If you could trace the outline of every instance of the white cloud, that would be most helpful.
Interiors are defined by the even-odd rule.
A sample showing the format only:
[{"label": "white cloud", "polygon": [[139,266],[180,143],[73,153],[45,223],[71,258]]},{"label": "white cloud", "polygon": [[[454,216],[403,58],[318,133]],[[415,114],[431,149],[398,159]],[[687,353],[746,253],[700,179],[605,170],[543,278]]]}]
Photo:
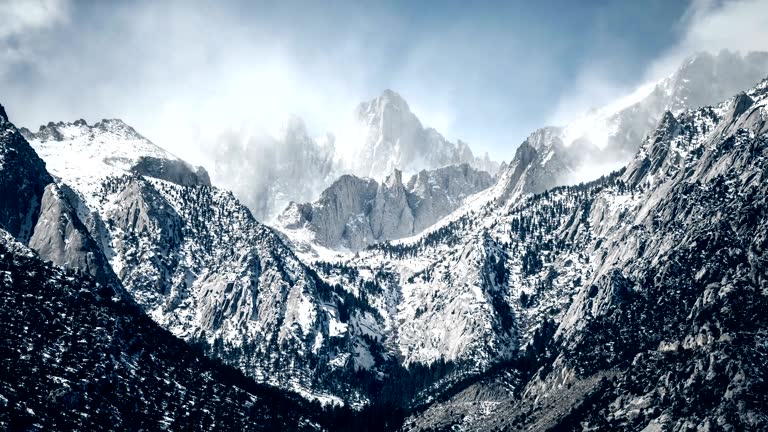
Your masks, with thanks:
[{"label": "white cloud", "polygon": [[69,11],[69,4],[67,0],[0,0],[0,79],[7,74],[12,65],[30,61],[39,54],[35,51],[39,43],[37,38],[41,32],[67,22]]},{"label": "white cloud", "polygon": [[577,74],[571,91],[565,94],[556,105],[548,119],[547,124],[562,125],[578,118],[591,109],[603,106],[671,73],[679,67],[684,58],[698,52],[705,51],[716,53],[724,49],[745,53],[751,51],[768,51],[768,0],[736,0],[724,2],[709,0],[694,0],[679,22],[680,39],[656,59],[649,63],[640,81],[633,83],[624,82],[614,71],[622,69],[615,64],[607,63],[594,63]]},{"label": "white cloud", "polygon": [[647,74],[648,78],[657,78],[668,74],[678,67],[684,58],[696,52],[705,51],[716,53],[724,49],[746,53],[750,51],[768,51],[768,0],[735,0],[724,2],[717,2],[713,0],[694,0],[680,23],[683,29],[681,41],[650,65]]},{"label": "white cloud", "polygon": [[28,31],[33,31],[48,28],[67,21],[69,6],[67,0],[4,0],[0,2],[0,40],[12,36],[22,34]]}]

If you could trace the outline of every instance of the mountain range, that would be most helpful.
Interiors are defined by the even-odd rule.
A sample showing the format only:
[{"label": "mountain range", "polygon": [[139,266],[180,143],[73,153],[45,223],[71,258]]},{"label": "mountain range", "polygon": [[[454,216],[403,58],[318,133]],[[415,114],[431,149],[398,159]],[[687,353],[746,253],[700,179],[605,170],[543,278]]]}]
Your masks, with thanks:
[{"label": "mountain range", "polygon": [[500,164],[490,160],[487,154],[481,158],[474,155],[468,144],[459,140],[455,143],[449,141],[433,128],[425,128],[402,97],[392,90],[385,90],[380,96],[357,106],[347,131],[341,131],[344,139],[355,141],[352,149],[337,146],[337,137],[330,133],[318,138],[312,137],[303,120],[292,116],[275,136],[264,133],[244,136],[233,133],[223,135],[213,148],[213,179],[217,185],[233,191],[259,221],[272,222],[292,202],[302,203],[318,199],[322,191],[342,175],[348,174],[381,182],[396,170],[403,171],[407,176],[414,175],[425,169],[430,170],[464,163],[494,176]]},{"label": "mountain range", "polygon": [[[47,124],[35,132],[16,128],[0,109],[0,238],[7,368],[0,390],[1,424],[90,427],[140,410],[147,427],[225,425],[229,427],[341,430],[341,421],[368,420],[367,428],[418,430],[757,430],[768,427],[765,371],[768,242],[766,204],[768,177],[768,54],[692,56],[675,74],[570,126],[538,129],[520,146],[513,160],[495,171],[420,124],[399,96],[389,91],[357,110],[369,133],[361,147],[360,166],[331,182],[316,201],[295,199],[279,217],[276,229],[263,224],[233,192],[213,186],[206,171],[162,150],[120,120]],[[317,146],[304,131],[290,136],[308,151],[303,153],[335,173],[329,143]],[[594,160],[624,166],[586,183],[571,184],[569,177]],[[93,362],[76,365],[63,357],[82,343]],[[95,399],[101,384],[123,389],[113,399]],[[25,372],[44,367],[48,381]],[[29,316],[42,316],[38,326],[24,326]],[[423,167],[405,182],[402,171]],[[196,401],[204,397],[210,405],[197,411]],[[76,329],[90,329],[85,340]]]}]

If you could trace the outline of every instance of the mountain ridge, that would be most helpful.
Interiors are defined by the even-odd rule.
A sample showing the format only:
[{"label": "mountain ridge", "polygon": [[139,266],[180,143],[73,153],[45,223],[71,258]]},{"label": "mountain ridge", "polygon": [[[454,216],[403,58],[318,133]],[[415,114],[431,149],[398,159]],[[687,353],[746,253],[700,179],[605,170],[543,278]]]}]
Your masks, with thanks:
[{"label": "mountain ridge", "polygon": [[402,97],[392,90],[386,90],[378,97],[359,104],[352,114],[352,124],[335,136],[331,133],[319,138],[311,137],[303,121],[295,116],[289,118],[285,126],[277,136],[261,135],[241,136],[234,134],[223,135],[213,151],[214,166],[213,173],[214,183],[231,190],[249,207],[259,221],[272,222],[292,202],[310,202],[318,199],[321,193],[342,175],[350,174],[382,181],[397,168],[409,175],[416,174],[423,169],[437,169],[445,166],[467,163],[494,176],[500,165],[487,156],[476,158],[467,144],[460,140],[455,143],[449,141],[433,128],[425,128]]}]

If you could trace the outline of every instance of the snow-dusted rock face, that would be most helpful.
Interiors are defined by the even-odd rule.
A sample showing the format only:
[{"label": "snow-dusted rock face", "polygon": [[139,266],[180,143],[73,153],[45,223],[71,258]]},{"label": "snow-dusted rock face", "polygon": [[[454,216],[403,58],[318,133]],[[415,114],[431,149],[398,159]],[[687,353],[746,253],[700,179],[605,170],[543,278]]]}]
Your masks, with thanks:
[{"label": "snow-dusted rock face", "polygon": [[184,186],[150,178],[125,176],[104,182],[101,205],[97,210],[108,228],[113,267],[127,290],[153,319],[179,337],[208,344],[212,354],[232,363],[249,375],[283,386],[295,385],[298,390],[309,385],[310,359],[317,362],[318,352],[332,352],[328,324],[337,313],[334,294],[318,284],[316,279],[269,228],[255,221],[248,210],[237,201],[231,193],[203,186]]},{"label": "snow-dusted rock face", "polygon": [[293,202],[298,203],[316,201],[322,192],[338,179],[348,174],[381,182],[397,169],[409,176],[424,170],[432,170],[450,165],[467,163],[476,169],[494,175],[500,166],[485,154],[483,158],[474,156],[468,144],[459,140],[455,143],[450,142],[434,129],[424,127],[402,97],[388,89],[379,97],[358,106],[350,129],[356,133],[340,132],[349,142],[337,149],[335,136],[330,133],[318,138],[312,137],[301,119],[293,116],[275,137],[266,134],[244,137],[234,133],[222,135],[213,152],[214,167],[213,180],[216,185],[233,191],[238,198],[249,207],[258,220],[271,223]]},{"label": "snow-dusted rock face", "polygon": [[433,128],[425,128],[402,97],[392,90],[385,90],[380,96],[368,102],[361,103],[357,109],[356,116],[364,132],[364,142],[348,163],[352,173],[359,176],[380,179],[388,175],[396,169],[409,173],[416,173],[423,169],[433,169],[449,165],[465,163],[494,175],[498,169],[498,164],[491,161],[487,154],[482,158],[475,157],[468,145],[460,140],[454,143],[447,140]]},{"label": "snow-dusted rock face", "polygon": [[[371,366],[371,355],[354,322],[363,321],[369,331],[378,331],[373,309],[364,304],[356,305],[353,296],[340,287],[328,285],[306,267],[271,229],[259,223],[231,193],[210,187],[204,169],[195,169],[148,142],[121,121],[105,121],[91,127],[80,121],[75,124],[50,124],[36,134],[25,132],[49,163],[52,176],[19,131],[6,120],[6,135],[2,179],[21,184],[39,178],[43,190],[21,189],[24,205],[12,214],[30,215],[29,243],[46,261],[90,273],[100,282],[111,285],[164,328],[187,341],[202,345],[210,355],[218,357],[258,380],[302,392],[307,397],[329,403],[362,402],[367,397],[356,384],[346,380],[319,378]],[[7,217],[1,224],[11,226],[18,218]]]},{"label": "snow-dusted rock face", "polygon": [[[488,173],[476,170],[467,164],[448,166],[433,170],[423,170],[404,183],[401,171],[396,170],[381,183],[371,179],[345,175],[340,178],[324,191],[316,202],[303,204],[291,203],[278,219],[278,225],[296,242],[309,241],[324,247],[358,250],[376,242],[407,237],[417,234],[458,208],[468,196],[488,188],[494,182]],[[305,240],[307,232],[311,238]]]},{"label": "snow-dusted rock face", "polygon": [[0,226],[23,243],[28,242],[32,234],[40,212],[40,203],[46,186],[54,180],[48,173],[43,161],[28,144],[17,128],[9,120],[5,110],[0,104],[0,198]]},{"label": "snow-dusted rock face", "polygon": [[[765,395],[755,389],[764,387],[765,337],[768,321],[761,310],[768,306],[766,269],[768,174],[768,80],[718,105],[679,113],[666,113],[625,170],[584,186],[559,188],[523,200],[511,208],[512,215],[522,206],[537,206],[555,215],[563,197],[574,201],[573,216],[551,226],[552,218],[539,218],[537,224],[511,224],[511,232],[542,237],[546,246],[547,232],[555,233],[556,242],[533,262],[536,288],[520,299],[520,304],[543,306],[549,320],[538,318],[538,328],[506,372],[472,383],[467,390],[407,421],[406,430],[439,429],[458,424],[464,430],[520,429],[525,430],[675,430],[718,428],[737,430],[760,430],[768,426],[764,411]],[[539,303],[549,290],[546,281],[549,277],[564,290],[560,307]],[[501,382],[514,389],[505,394],[490,391]]]},{"label": "snow-dusted rock face", "polygon": [[520,193],[537,193],[558,185],[589,181],[625,165],[634,155],[646,135],[653,131],[665,112],[679,113],[684,110],[715,104],[760,81],[768,74],[768,52],[755,52],[743,55],[726,51],[716,54],[700,53],[691,57],[674,73],[661,81],[649,85],[621,100],[592,112],[564,127],[548,127],[536,131],[523,143],[512,161],[501,175],[505,197],[516,196]]},{"label": "snow-dusted rock face", "polygon": [[49,170],[83,195],[86,202],[91,206],[98,197],[98,191],[104,179],[113,176],[120,176],[131,172],[186,184],[211,184],[207,174],[203,168],[193,167],[165,150],[157,146],[119,119],[105,119],[91,126],[83,120],[78,120],[72,123],[58,122],[40,126],[36,133],[22,127],[21,132],[37,153],[44,159]]},{"label": "snow-dusted rock face", "polygon": [[[40,203],[40,215],[29,243],[29,247],[37,252],[44,259],[62,267],[78,269],[90,274],[100,283],[114,287],[119,287],[119,283],[113,270],[101,247],[90,233],[103,233],[103,226],[99,225],[92,215],[78,215],[78,208],[83,209],[83,204],[78,202],[79,198],[67,185],[51,183],[46,188]],[[93,223],[90,230],[84,223]]]},{"label": "snow-dusted rock face", "polygon": [[189,164],[181,160],[160,158],[149,156],[141,156],[135,164],[131,168],[131,172],[144,176],[156,178],[178,184],[193,186],[198,185],[211,186],[210,178],[206,170],[202,167],[193,167]]},{"label": "snow-dusted rock face", "polygon": [[431,226],[439,220],[460,206],[466,198],[487,188],[493,184],[493,179],[486,170],[474,168],[467,164],[448,166],[432,170],[421,170],[410,178],[405,186],[409,193],[409,206],[413,209],[414,223],[412,233],[416,234]]},{"label": "snow-dusted rock face", "polygon": [[[44,164],[17,128],[9,121],[4,109],[0,106],[0,174],[0,226],[21,242],[35,250],[42,258],[55,264],[79,269],[94,276],[98,282],[120,289],[119,283],[99,245],[90,234],[89,230],[81,220],[79,198],[66,186],[58,187]],[[83,222],[92,223],[90,219],[83,217]]]}]

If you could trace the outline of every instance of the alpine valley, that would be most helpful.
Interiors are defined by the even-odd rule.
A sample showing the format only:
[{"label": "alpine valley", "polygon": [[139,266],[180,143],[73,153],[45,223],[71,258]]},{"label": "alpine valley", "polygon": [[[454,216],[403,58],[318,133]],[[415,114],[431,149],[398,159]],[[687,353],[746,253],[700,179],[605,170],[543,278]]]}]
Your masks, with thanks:
[{"label": "alpine valley", "polygon": [[420,122],[402,97],[389,89],[354,112],[362,132],[354,158],[340,158],[332,135],[312,139],[302,119],[292,117],[270,152],[232,142],[219,145],[211,174],[158,147],[122,120],[51,122],[34,131],[15,126],[0,107],[0,368],[0,428],[12,430],[170,429],[223,430],[388,430],[421,431],[561,430],[714,431],[768,430],[768,53],[722,53],[690,56],[674,73],[567,125],[538,128],[520,145],[509,164],[476,156],[465,141],[452,142]]}]

